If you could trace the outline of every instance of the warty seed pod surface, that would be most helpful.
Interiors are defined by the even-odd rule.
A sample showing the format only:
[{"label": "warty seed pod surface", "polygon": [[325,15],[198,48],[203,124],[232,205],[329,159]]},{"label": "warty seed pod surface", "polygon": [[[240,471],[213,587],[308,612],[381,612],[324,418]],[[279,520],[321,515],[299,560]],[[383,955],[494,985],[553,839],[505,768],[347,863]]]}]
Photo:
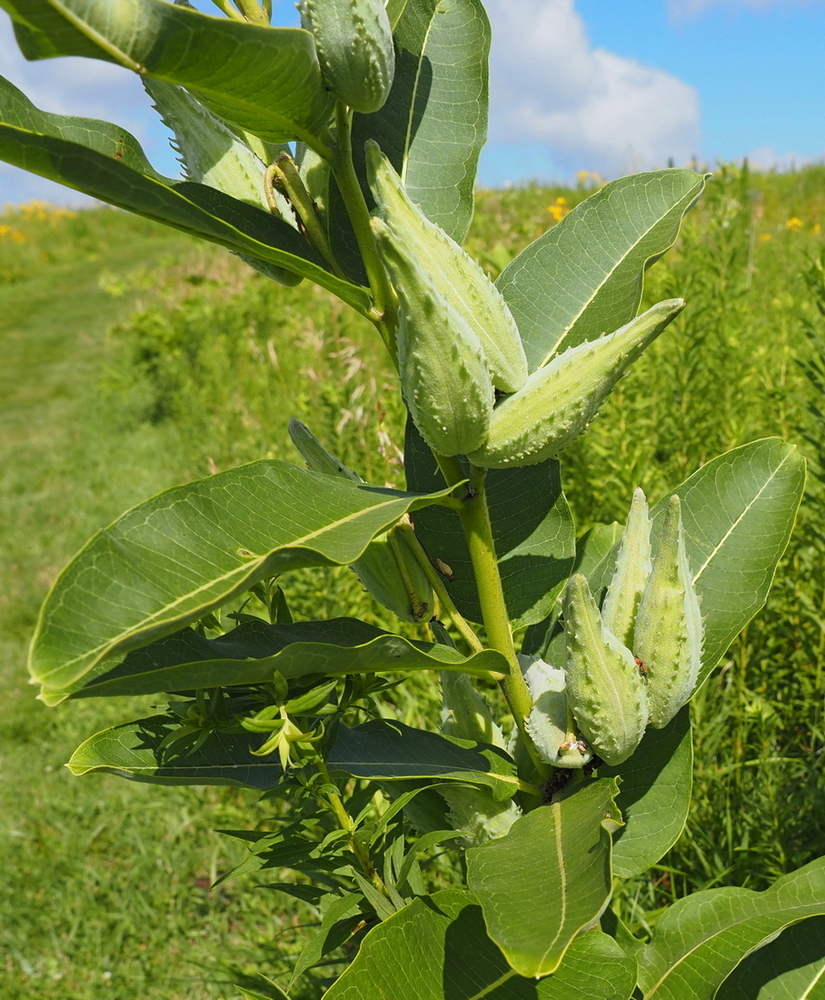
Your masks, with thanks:
[{"label": "warty seed pod surface", "polygon": [[408,258],[415,261],[418,269],[427,275],[432,287],[465,321],[481,345],[494,387],[503,392],[515,392],[525,384],[528,375],[526,358],[519,333],[511,313],[499,291],[477,262],[472,258],[438,226],[429,221],[408,196],[401,179],[375,142],[368,142],[367,147],[367,166],[369,183],[376,200],[376,212],[394,241],[404,244]]},{"label": "warty seed pod surface", "polygon": [[652,565],[652,570],[640,602],[634,630],[634,653],[644,664],[647,674],[651,727],[659,729],[664,728],[693,694],[701,668],[704,631],[698,596],[687,557],[679,496],[675,494],[670,498]]},{"label": "warty seed pod surface", "polygon": [[640,674],[633,655],[610,630],[605,627],[586,578],[580,573],[570,578],[566,594],[564,610],[567,647],[565,672],[568,703],[578,726],[590,745],[607,764],[617,765],[628,759],[639,745],[648,722],[648,703],[645,679]]},{"label": "warty seed pod surface", "polygon": [[537,464],[564,451],[585,431],[621,377],[649,344],[653,342],[684,307],[684,300],[675,299],[661,302],[617,331],[569,349],[530,375],[524,386],[517,392],[501,400],[493,411],[487,442],[468,457],[476,466],[494,468]]}]

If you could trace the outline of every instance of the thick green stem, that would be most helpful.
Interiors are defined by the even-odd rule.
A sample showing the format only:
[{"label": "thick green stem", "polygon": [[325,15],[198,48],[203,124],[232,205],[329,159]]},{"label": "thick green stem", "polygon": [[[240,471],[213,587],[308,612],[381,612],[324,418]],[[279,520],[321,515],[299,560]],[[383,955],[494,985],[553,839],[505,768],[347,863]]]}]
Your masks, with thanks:
[{"label": "thick green stem", "polygon": [[230,0],[213,0],[213,3],[225,14],[230,18],[239,21],[245,21],[244,15],[231,5]]},{"label": "thick green stem", "polygon": [[[355,824],[345,807],[341,798],[337,792],[326,791],[325,796],[341,829],[347,832],[352,850],[365,875],[381,894],[388,895],[386,886],[373,865],[366,848],[360,841],[355,833]],[[335,787],[325,762],[320,756],[315,762],[317,768],[327,786]]]},{"label": "thick green stem", "polygon": [[332,164],[333,173],[346,206],[364,264],[373,298],[373,306],[369,317],[376,325],[397,368],[397,348],[395,335],[396,315],[395,295],[384,267],[379,257],[370,226],[370,214],[355,170],[352,156],[351,133],[352,111],[340,102],[336,106],[337,145]]},{"label": "thick green stem", "polygon": [[236,4],[241,12],[246,21],[264,26],[268,26],[270,22],[270,18],[264,8],[260,6],[257,0],[236,0]]},{"label": "thick green stem", "polygon": [[[532,699],[517,659],[494,544],[485,487],[486,470],[471,466],[470,482],[465,497],[460,517],[474,572],[481,609],[489,646],[503,654],[510,665],[511,673],[499,681],[515,722],[539,777],[547,778],[552,769],[540,756],[526,725],[526,721],[532,708]],[[449,484],[456,484],[466,477],[458,459],[435,456]]]}]

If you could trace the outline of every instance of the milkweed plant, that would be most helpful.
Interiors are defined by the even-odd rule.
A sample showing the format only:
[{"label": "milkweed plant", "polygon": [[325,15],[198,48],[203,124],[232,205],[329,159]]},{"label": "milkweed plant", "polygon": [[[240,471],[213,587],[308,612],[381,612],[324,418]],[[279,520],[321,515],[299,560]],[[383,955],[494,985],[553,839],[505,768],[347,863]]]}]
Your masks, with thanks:
[{"label": "milkweed plant", "polygon": [[[90,736],[70,758],[71,773],[108,772],[149,783],[241,786],[282,802],[283,823],[246,836],[252,853],[237,871],[279,870],[282,888],[318,918],[288,980],[268,987],[268,996],[288,996],[324,960],[328,1000],[524,998],[609,1000],[772,996],[774,979],[798,997],[815,981],[798,943],[825,911],[825,859],[814,861],[761,892],[728,887],[698,892],[671,905],[642,942],[610,906],[617,885],[652,868],[681,836],[691,797],[692,747],[688,702],[763,602],[793,525],[806,473],[797,449],[778,439],[759,440],[713,459],[651,508],[640,489],[627,499],[626,525],[598,525],[577,539],[557,456],[582,435],[624,373],[686,306],[677,298],[638,313],[645,271],[675,243],[683,217],[700,196],[706,178],[685,168],[639,173],[604,185],[512,260],[495,281],[460,247],[472,217],[475,170],[486,134],[490,29],[481,0],[302,0],[300,28],[271,27],[271,0],[218,0],[212,17],[183,0],[0,0],[27,59],[82,55],[135,70],[176,141],[186,180],[159,175],[131,134],[107,122],[45,113],[0,78],[0,157],[12,164],[221,246],[284,286],[312,280],[372,323],[386,350],[406,407],[405,490],[365,482],[297,420],[288,425],[297,461],[262,460],[166,491],[132,509],[95,535],[60,574],[42,608],[31,647],[30,672],[48,706],[68,699],[156,695],[164,711]],[[405,623],[398,634],[350,617],[295,621],[290,611],[290,570],[349,565],[375,600]],[[440,725],[415,729],[378,710],[384,692],[422,670],[443,699]]]}]

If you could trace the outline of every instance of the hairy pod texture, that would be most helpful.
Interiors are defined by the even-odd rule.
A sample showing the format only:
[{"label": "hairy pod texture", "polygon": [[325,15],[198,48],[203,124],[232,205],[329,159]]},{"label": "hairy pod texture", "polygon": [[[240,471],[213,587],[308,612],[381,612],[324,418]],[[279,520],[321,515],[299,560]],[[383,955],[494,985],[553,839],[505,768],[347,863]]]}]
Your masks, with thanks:
[{"label": "hairy pod texture", "polygon": [[651,573],[641,599],[635,625],[633,650],[647,669],[648,690],[651,726],[658,729],[665,727],[693,694],[701,666],[704,631],[698,597],[686,553],[680,498],[675,495],[670,498],[653,560]]},{"label": "hairy pod texture", "polygon": [[442,700],[441,729],[444,734],[504,748],[505,742],[502,731],[496,723],[484,698],[478,693],[467,675],[456,671],[441,671]]},{"label": "hairy pod texture", "polygon": [[[376,212],[384,227],[379,249],[383,256],[387,243],[403,249],[410,268],[462,318],[480,344],[494,388],[510,394],[521,388],[527,380],[527,364],[521,339],[514,320],[499,291],[480,266],[439,227],[431,223],[407,195],[402,180],[374,141],[367,144],[367,167],[369,183],[376,201]],[[386,259],[387,264],[400,297],[405,276],[398,274],[392,260]]]},{"label": "hairy pod texture", "polygon": [[[405,621],[418,622],[431,615],[434,601],[431,586],[422,568],[408,547],[402,534],[396,533],[394,538],[390,538],[393,528],[372,540],[363,554],[351,567],[367,591],[382,605]],[[311,471],[364,483],[361,478],[327,451],[303,423],[293,418],[289,425],[290,437]]]},{"label": "hairy pod texture", "polygon": [[298,6],[303,27],[313,34],[318,58],[325,83],[338,99],[356,111],[364,113],[376,112],[384,105],[391,89],[395,70],[395,53],[391,27],[383,0],[303,0]]},{"label": "hairy pod texture", "polygon": [[633,640],[635,620],[640,600],[651,571],[651,547],[650,536],[651,526],[646,499],[642,490],[637,488],[634,492],[630,510],[620,544],[615,570],[602,607],[602,619],[605,626],[612,632],[630,649],[634,649]]},{"label": "hairy pod texture", "polygon": [[648,722],[648,700],[645,679],[641,676],[632,652],[603,624],[600,613],[584,575],[576,574],[569,581],[565,599],[565,631],[567,636],[566,671],[566,687],[568,703],[579,728],[596,753],[608,764],[617,765],[629,758],[640,743]]},{"label": "hairy pod texture", "polygon": [[453,786],[439,786],[438,791],[448,804],[449,808],[447,819],[453,829],[462,832],[460,843],[465,847],[478,847],[492,840],[505,836],[522,813],[518,805],[511,800],[500,802],[495,800],[489,790],[468,785],[457,785]]},{"label": "hairy pod texture", "polygon": [[373,232],[383,260],[396,286],[399,300],[398,361],[402,392],[412,417],[427,444],[439,455],[454,456],[476,450],[486,438],[494,400],[494,389],[482,347],[473,329],[439,292],[408,247],[381,219],[372,219]]},{"label": "hairy pod texture", "polygon": [[[266,167],[263,161],[238,135],[183,88],[158,80],[144,77],[144,86],[166,125],[174,134],[177,148],[187,179],[212,187],[232,197],[269,212],[264,183]],[[281,284],[288,286],[297,285],[302,279],[299,274],[239,252],[239,257],[252,267]],[[283,196],[274,192],[281,219],[297,230],[297,224],[290,205]]]},{"label": "hairy pod texture", "polygon": [[521,390],[501,400],[492,413],[487,442],[468,457],[476,466],[498,468],[536,464],[556,455],[572,444],[587,428],[619,380],[629,367],[658,336],[684,307],[684,300],[674,299],[661,302],[617,331],[569,349],[532,373]]},{"label": "hairy pod texture", "polygon": [[584,767],[593,757],[593,751],[580,737],[568,706],[565,671],[555,668],[538,658],[519,655],[518,659],[533,702],[533,707],[526,721],[526,728],[542,759],[556,767],[575,769]]}]

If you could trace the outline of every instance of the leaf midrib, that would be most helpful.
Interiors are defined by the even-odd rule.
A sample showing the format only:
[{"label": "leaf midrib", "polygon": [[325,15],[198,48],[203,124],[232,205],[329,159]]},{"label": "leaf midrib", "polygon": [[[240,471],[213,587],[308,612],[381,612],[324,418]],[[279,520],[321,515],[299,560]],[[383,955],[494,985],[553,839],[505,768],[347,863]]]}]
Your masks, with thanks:
[{"label": "leaf midrib", "polygon": [[732,522],[728,529],[707,557],[702,565],[695,574],[693,581],[695,585],[702,575],[745,517],[757,503],[783,467],[792,457],[793,452],[787,452],[780,462],[771,472],[758,491],[736,519]]},{"label": "leaf midrib", "polygon": [[[654,229],[669,215],[683,204],[697,187],[704,186],[704,180],[700,178],[685,196],[662,217],[657,220],[653,225],[649,226],[629,248],[621,259],[609,270],[605,274],[601,282],[593,288],[591,295],[558,338],[554,345],[544,356],[537,368],[544,367],[553,357],[557,353],[558,349],[607,283],[625,262],[627,258]],[[662,251],[666,252],[675,244],[675,239]]]},{"label": "leaf midrib", "polygon": [[[773,911],[766,908],[757,912],[742,916],[739,920],[729,919],[725,926],[718,929],[699,940],[696,945],[683,954],[666,969],[659,979],[644,996],[644,1000],[649,1000],[659,988],[672,974],[678,968],[696,952],[732,929],[740,927],[752,920],[771,916]],[[794,907],[783,907],[783,913],[801,908],[808,909],[812,904],[797,903]],[[783,925],[783,929],[798,921],[790,919]],[[759,902],[751,900],[752,905]]]},{"label": "leaf midrib", "polygon": [[420,78],[427,48],[435,20],[436,12],[434,7],[425,33],[417,63],[415,81],[413,86],[406,127],[400,177],[405,186],[408,165],[410,160],[409,154],[411,146],[412,125],[418,98]]}]

